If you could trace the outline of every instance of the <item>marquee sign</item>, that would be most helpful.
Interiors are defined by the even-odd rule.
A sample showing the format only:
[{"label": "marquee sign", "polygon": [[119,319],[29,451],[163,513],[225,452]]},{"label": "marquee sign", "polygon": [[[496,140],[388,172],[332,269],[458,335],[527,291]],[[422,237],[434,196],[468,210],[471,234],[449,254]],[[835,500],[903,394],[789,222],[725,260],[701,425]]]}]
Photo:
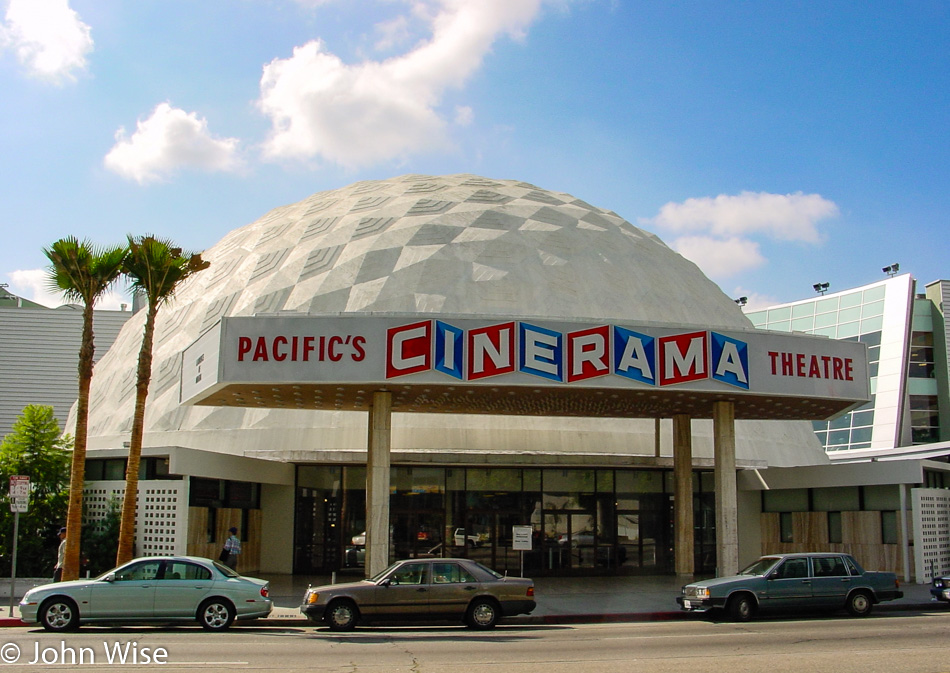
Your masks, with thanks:
[{"label": "marquee sign", "polygon": [[654,324],[603,323],[460,317],[347,315],[328,317],[226,317],[184,352],[181,393],[183,403],[215,404],[213,394],[229,386],[302,384],[382,389],[440,385],[452,390],[511,389],[634,391],[685,391],[735,396],[772,396],[832,400],[838,409],[869,400],[867,356],[864,344],[798,334]]}]

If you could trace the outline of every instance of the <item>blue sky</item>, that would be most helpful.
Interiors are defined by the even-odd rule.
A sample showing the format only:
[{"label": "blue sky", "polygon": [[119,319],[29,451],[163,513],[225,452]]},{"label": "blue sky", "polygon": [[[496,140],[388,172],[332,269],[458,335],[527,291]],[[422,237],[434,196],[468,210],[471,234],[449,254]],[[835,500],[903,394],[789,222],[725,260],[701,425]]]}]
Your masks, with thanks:
[{"label": "blue sky", "polygon": [[527,181],[546,189],[564,191],[646,228],[699,265],[730,296],[748,296],[751,307],[809,297],[815,282],[829,282],[833,292],[885,278],[881,268],[895,262],[923,283],[950,276],[946,231],[950,217],[950,5],[942,1],[785,2],[579,0],[0,0],[0,282],[19,295],[45,302],[42,248],[68,234],[103,244],[123,243],[127,233],[166,236],[188,250],[201,250],[273,208],[358,181],[406,174],[468,173]]}]

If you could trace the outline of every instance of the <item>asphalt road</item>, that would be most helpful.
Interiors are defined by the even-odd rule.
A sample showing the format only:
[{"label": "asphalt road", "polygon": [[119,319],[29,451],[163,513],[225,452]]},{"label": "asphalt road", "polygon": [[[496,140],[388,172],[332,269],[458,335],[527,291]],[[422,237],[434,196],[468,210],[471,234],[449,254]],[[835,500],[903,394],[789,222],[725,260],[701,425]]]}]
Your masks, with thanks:
[{"label": "asphalt road", "polygon": [[366,628],[340,635],[323,629],[238,627],[221,634],[209,634],[196,627],[164,628],[140,627],[108,628],[85,627],[64,637],[30,629],[4,629],[0,636],[0,670],[63,670],[114,671],[133,667],[140,671],[306,671],[443,673],[500,672],[587,673],[717,671],[732,673],[793,671],[797,673],[885,672],[889,673],[950,671],[950,613],[938,612],[877,614],[863,620],[840,616],[793,619],[768,619],[742,624],[695,621],[587,625],[503,626],[486,633],[455,627]]}]

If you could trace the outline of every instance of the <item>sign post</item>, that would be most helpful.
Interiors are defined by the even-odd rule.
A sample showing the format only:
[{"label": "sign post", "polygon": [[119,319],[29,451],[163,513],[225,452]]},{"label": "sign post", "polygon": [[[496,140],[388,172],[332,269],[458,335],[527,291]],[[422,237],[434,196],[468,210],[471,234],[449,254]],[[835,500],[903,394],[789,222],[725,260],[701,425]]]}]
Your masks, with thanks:
[{"label": "sign post", "polygon": [[520,551],[521,561],[521,576],[524,577],[524,551],[532,551],[532,536],[533,530],[531,525],[514,525],[512,528],[512,541],[513,539],[512,549]]},{"label": "sign post", "polygon": [[9,493],[11,510],[14,514],[14,526],[11,565],[11,573],[10,596],[9,614],[12,618],[14,613],[16,569],[19,513],[28,511],[30,483],[29,476],[19,475],[12,475],[10,479]]}]

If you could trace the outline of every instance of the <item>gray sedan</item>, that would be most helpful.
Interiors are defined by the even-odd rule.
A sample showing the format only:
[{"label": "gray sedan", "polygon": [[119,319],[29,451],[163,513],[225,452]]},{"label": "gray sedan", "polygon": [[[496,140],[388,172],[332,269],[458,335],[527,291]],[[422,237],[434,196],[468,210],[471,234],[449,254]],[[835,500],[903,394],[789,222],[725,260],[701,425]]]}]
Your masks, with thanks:
[{"label": "gray sedan", "polygon": [[217,631],[227,629],[236,618],[254,618],[268,616],[273,608],[268,581],[241,576],[221,563],[204,558],[181,556],[138,558],[96,578],[43,585],[27,591],[19,605],[21,618],[26,623],[39,622],[49,631],[70,631],[85,623],[99,622],[198,621],[206,630]]},{"label": "gray sedan", "polygon": [[300,609],[310,621],[326,623],[333,630],[350,630],[358,623],[385,621],[464,621],[470,628],[483,629],[493,628],[501,617],[530,613],[535,607],[533,580],[526,578],[506,577],[470,559],[435,558],[398,561],[375,577],[357,582],[308,588]]},{"label": "gray sedan", "polygon": [[784,611],[815,608],[846,609],[852,616],[867,616],[875,603],[902,598],[898,580],[893,572],[876,572],[864,570],[850,554],[822,552],[817,553],[781,554],[765,556],[732,577],[722,577],[694,582],[684,586],[677,601],[685,611],[702,611],[713,609],[725,609],[732,618],[738,621],[748,621],[759,609]]}]

